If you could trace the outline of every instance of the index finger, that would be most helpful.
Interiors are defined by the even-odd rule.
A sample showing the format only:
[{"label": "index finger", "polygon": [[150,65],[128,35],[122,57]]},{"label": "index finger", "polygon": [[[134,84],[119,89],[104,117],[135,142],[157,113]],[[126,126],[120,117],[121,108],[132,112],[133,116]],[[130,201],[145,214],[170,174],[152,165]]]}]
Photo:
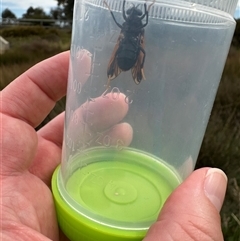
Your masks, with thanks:
[{"label": "index finger", "polygon": [[[69,50],[39,63],[31,68],[20,76],[2,91],[2,112],[8,115],[24,121],[35,127],[41,123],[42,121],[53,108],[56,102],[66,94],[69,60]],[[88,68],[91,62],[91,58],[85,51],[79,63],[82,67]]]}]

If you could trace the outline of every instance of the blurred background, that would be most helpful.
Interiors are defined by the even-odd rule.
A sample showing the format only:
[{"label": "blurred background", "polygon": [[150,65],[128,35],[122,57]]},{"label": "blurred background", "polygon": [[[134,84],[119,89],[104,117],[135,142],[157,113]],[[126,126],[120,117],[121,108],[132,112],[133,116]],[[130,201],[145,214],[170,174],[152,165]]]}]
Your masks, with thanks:
[{"label": "blurred background", "polygon": [[[34,0],[23,0],[19,1],[11,0],[2,0],[1,8],[0,45],[0,81],[0,86],[1,90],[19,75],[35,64],[40,61],[70,48],[72,19],[74,0]],[[221,212],[223,233],[226,241],[240,241],[240,0],[234,16],[237,24],[234,36],[226,63],[210,119],[200,152],[196,168],[207,166],[220,168],[226,172],[229,180],[226,198]],[[58,114],[65,110],[65,97],[55,105],[55,107],[38,128],[44,125]]]}]

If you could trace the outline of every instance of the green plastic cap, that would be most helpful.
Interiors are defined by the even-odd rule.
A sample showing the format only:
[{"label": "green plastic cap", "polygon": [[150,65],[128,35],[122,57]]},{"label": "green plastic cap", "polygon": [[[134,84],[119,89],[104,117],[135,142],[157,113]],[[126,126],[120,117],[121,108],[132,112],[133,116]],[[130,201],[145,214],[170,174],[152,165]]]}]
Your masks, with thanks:
[{"label": "green plastic cap", "polygon": [[82,167],[75,168],[64,184],[62,183],[60,168],[57,168],[52,179],[52,188],[60,227],[69,239],[73,241],[123,241],[127,240],[135,241],[139,241],[143,239],[149,227],[156,219],[166,199],[172,191],[179,183],[176,173],[165,163],[141,152],[137,152],[130,149],[118,152],[102,150],[95,148],[83,157],[75,157],[72,163],[77,167],[76,163],[81,163]]}]

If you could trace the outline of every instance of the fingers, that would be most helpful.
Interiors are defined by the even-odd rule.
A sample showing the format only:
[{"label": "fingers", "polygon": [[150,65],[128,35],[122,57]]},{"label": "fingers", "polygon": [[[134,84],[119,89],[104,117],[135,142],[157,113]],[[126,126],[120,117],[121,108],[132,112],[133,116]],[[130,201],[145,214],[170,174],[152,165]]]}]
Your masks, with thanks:
[{"label": "fingers", "polygon": [[124,94],[120,93],[116,100],[113,95],[109,94],[108,94],[104,97],[100,97],[96,98],[93,102],[89,102],[84,104],[82,110],[80,110],[82,113],[83,121],[88,124],[88,126],[92,131],[96,130],[100,131],[100,130],[108,128],[114,124],[118,123],[120,121],[124,118],[128,111],[128,105],[125,101],[126,96]]},{"label": "fingers", "polygon": [[205,169],[200,169],[191,174],[189,178],[174,191],[166,202],[160,214],[157,222],[150,228],[144,241],[155,241],[166,240],[177,241],[181,240],[188,241],[199,241],[206,240],[223,241],[223,236],[222,236],[219,212],[221,208],[225,194],[227,182],[226,176],[220,169],[215,169],[203,168]]},{"label": "fingers", "polygon": [[38,136],[40,136],[44,139],[48,141],[61,148],[62,147],[63,135],[64,125],[65,111],[57,116],[52,120],[49,122],[37,132],[38,134]]},{"label": "fingers", "polygon": [[51,178],[52,174],[57,166],[61,162],[62,147],[63,133],[64,125],[64,121],[65,111],[56,117],[37,132],[38,140],[38,146],[35,157],[28,170],[33,174],[37,176],[49,186],[50,186]]},{"label": "fingers", "polygon": [[50,141],[41,137],[42,136],[38,136],[38,146],[35,157],[32,162],[31,165],[28,170],[33,174],[39,178],[50,187],[51,185],[51,177],[54,171],[59,164],[60,164],[62,151],[61,147],[60,147],[56,145]]},{"label": "fingers", "polygon": [[[67,82],[69,59],[69,52],[64,52],[46,60],[36,65],[20,76],[2,91],[2,112],[8,115],[24,121],[35,127],[41,123],[42,121],[54,106],[56,102],[66,94]],[[79,61],[78,65],[83,66],[87,69],[90,69],[91,61],[91,57],[85,50]],[[78,78],[85,82],[88,76],[84,74]]]},{"label": "fingers", "polygon": [[103,134],[98,140],[101,145],[112,146],[114,146],[118,148],[119,149],[124,146],[129,146],[132,140],[133,136],[133,131],[131,125],[127,123],[122,123],[115,125],[115,126],[103,133]]},{"label": "fingers", "polygon": [[[121,143],[121,146],[128,146],[132,139],[132,128],[125,123],[118,126],[122,131],[115,126],[113,130],[105,131],[117,124],[124,118],[128,111],[128,105],[125,100],[126,96],[120,93],[117,99],[109,93],[104,97],[100,97],[96,98],[92,101],[89,101],[84,104],[73,113],[67,126],[67,133],[68,137],[74,144],[74,149],[76,150],[88,148],[92,146],[103,145],[107,146],[116,144],[116,142]],[[114,134],[109,137],[108,133]]]},{"label": "fingers", "polygon": [[[72,116],[67,127],[67,133],[66,135],[74,141],[74,149],[77,151],[94,146],[103,145],[107,147],[110,146],[114,146],[118,148],[129,145],[131,143],[133,134],[132,127],[127,123],[119,123],[125,116],[128,110],[128,106],[125,101],[125,95],[120,94],[118,100],[115,99],[109,94],[107,98],[99,97],[90,103],[86,103],[82,106],[78,108]],[[38,148],[36,156],[30,168],[30,172],[42,179],[46,184],[50,186],[51,177],[54,170],[61,160],[61,147],[63,136],[63,131],[64,113],[55,118],[40,130],[38,132]]]}]

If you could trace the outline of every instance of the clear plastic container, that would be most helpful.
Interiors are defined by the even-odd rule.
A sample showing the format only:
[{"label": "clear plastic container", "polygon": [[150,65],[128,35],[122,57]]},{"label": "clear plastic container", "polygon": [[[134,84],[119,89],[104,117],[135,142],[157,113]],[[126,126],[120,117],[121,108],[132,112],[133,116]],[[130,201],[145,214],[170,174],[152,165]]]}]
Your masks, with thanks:
[{"label": "clear plastic container", "polygon": [[[235,22],[232,15],[238,1],[207,0],[191,1],[170,0],[142,1],[104,0],[75,0],[70,63],[62,162],[54,174],[52,184],[60,226],[66,235],[72,240],[97,241],[142,240],[149,227],[156,219],[165,201],[172,191],[193,171],[219,83],[235,27]],[[130,21],[131,9],[135,7],[135,18],[141,19],[145,31],[138,22]],[[127,21],[127,28],[121,27]]]},{"label": "clear plastic container", "polygon": [[226,13],[228,13],[233,16],[235,12],[238,1],[236,0],[201,0],[182,0],[191,3],[194,5],[197,4],[197,5],[206,6],[207,9],[211,8],[218,9]]}]

